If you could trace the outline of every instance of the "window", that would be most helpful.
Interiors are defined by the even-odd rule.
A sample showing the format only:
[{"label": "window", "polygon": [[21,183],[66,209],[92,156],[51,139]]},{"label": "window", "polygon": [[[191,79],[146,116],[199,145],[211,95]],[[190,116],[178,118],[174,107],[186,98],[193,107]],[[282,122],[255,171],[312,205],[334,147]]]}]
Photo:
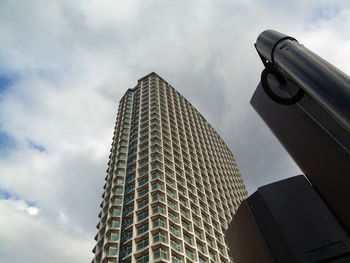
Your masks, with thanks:
[{"label": "window", "polygon": [[153,183],[152,186],[152,190],[164,190],[164,186],[161,184],[157,182],[155,183]]},{"label": "window", "polygon": [[126,187],[125,191],[126,193],[129,192],[135,188],[135,184],[133,183],[131,184],[130,184]]},{"label": "window", "polygon": [[153,237],[154,242],[162,242],[166,243],[167,242],[166,240],[166,236],[159,232],[160,233],[156,233]]},{"label": "window", "polygon": [[138,221],[140,221],[148,217],[149,213],[148,215],[148,211],[146,211],[138,215]]},{"label": "window", "polygon": [[172,263],[182,263],[182,260],[175,256],[172,256]]},{"label": "window", "polygon": [[205,250],[203,245],[199,243],[197,243],[197,246],[198,250],[202,252],[203,253],[205,253]]},{"label": "window", "polygon": [[[128,152],[127,151],[127,147],[123,146],[119,147],[119,152],[124,153]],[[124,130],[124,129],[123,128],[123,130]]]},{"label": "window", "polygon": [[127,176],[126,179],[126,183],[128,183],[134,180],[135,178],[135,174],[131,174]]},{"label": "window", "polygon": [[127,203],[133,200],[134,198],[134,193],[133,193],[126,195],[124,199],[124,203]]},{"label": "window", "polygon": [[187,206],[187,200],[181,197],[179,197],[179,200],[182,205]]},{"label": "window", "polygon": [[148,199],[144,199],[138,202],[138,207],[139,209],[145,207],[148,203]]},{"label": "window", "polygon": [[109,246],[108,248],[108,252],[107,250],[108,255],[117,255],[118,250],[117,252],[117,246],[111,245],[113,246]]},{"label": "window", "polygon": [[[193,213],[193,221],[197,226],[201,226],[201,224],[200,220],[196,217],[195,217]],[[210,231],[207,226],[204,226],[204,227],[209,234],[210,232]]]},{"label": "window", "polygon": [[163,201],[164,203],[164,196],[158,193],[153,195],[152,196],[152,201]]},{"label": "window", "polygon": [[175,203],[169,200],[168,203],[169,207],[173,209],[173,210],[177,210],[177,207]]},{"label": "window", "polygon": [[120,220],[113,219],[115,220],[112,220],[110,225],[111,225],[112,228],[116,228],[120,227]]},{"label": "window", "polygon": [[194,260],[195,256],[194,258],[194,253],[186,248],[185,251],[186,256],[193,260]]},{"label": "window", "polygon": [[165,214],[165,208],[159,205],[158,205],[154,207],[153,208],[153,214],[162,213],[160,214]]},{"label": "window", "polygon": [[168,188],[167,191],[167,193],[170,197],[175,198],[176,198],[176,193],[172,190]]},{"label": "window", "polygon": [[148,177],[145,178],[139,181],[139,186],[141,186],[145,185],[148,181]]},{"label": "window", "polygon": [[[205,221],[209,223],[209,216],[205,214],[202,212],[202,217]],[[203,204],[202,207],[204,206]],[[213,222],[213,224],[214,224],[214,223]]]},{"label": "window", "polygon": [[153,221],[153,226],[154,228],[158,227],[162,227],[165,228],[165,220],[159,218]]},{"label": "window", "polygon": [[194,231],[196,236],[201,239],[203,239],[203,236],[201,232],[195,229]]},{"label": "window", "polygon": [[139,175],[140,177],[148,173],[148,168],[149,167],[145,168],[139,171]]},{"label": "window", "polygon": [[173,240],[171,240],[170,244],[171,242],[171,247],[178,251],[181,251],[181,247],[179,243],[177,241]]},{"label": "window", "polygon": [[183,234],[183,238],[185,241],[186,242],[191,245],[192,245],[192,241],[191,237],[187,236],[189,235]]},{"label": "window", "polygon": [[139,191],[139,195],[140,197],[148,193],[148,188],[145,188]]},{"label": "window", "polygon": [[113,241],[117,241],[119,238],[119,233],[117,232],[112,232],[110,235],[109,240]]},{"label": "window", "polygon": [[170,219],[173,221],[177,223],[178,221],[178,220],[177,216],[172,213],[168,213]]},{"label": "window", "polygon": [[159,154],[153,154],[151,158],[152,161],[158,160],[162,160],[161,155]]},{"label": "window", "polygon": [[112,214],[115,216],[120,216],[121,214],[121,209],[119,208],[115,208],[112,210]]},{"label": "window", "polygon": [[149,258],[148,254],[145,254],[141,256],[136,259],[136,263],[147,263],[149,262]]},{"label": "window", "polygon": [[149,244],[149,239],[147,238],[142,240],[138,242],[137,243],[137,250],[142,249],[148,246]]},{"label": "window", "polygon": [[188,231],[190,231],[190,226],[187,222],[183,221],[182,220],[182,224],[183,228],[187,230]]},{"label": "window", "polygon": [[189,213],[189,212],[183,209],[181,209],[181,215],[185,216],[184,217],[189,219],[190,214]]},{"label": "window", "polygon": [[122,235],[122,238],[121,239],[125,241],[131,238],[132,238],[133,235],[132,230],[131,231],[127,231],[127,232],[124,231]]},{"label": "window", "polygon": [[141,153],[140,154],[140,159],[141,159],[146,156],[148,155],[148,151],[146,151]]},{"label": "window", "polygon": [[124,208],[124,214],[127,214],[133,211],[134,209],[134,205],[132,204],[130,205],[129,205],[125,207]]},{"label": "window", "polygon": [[216,261],[216,255],[210,251],[209,252],[209,257],[214,261]]},{"label": "window", "polygon": [[158,248],[158,249],[154,251],[154,258],[156,259],[160,258],[163,259],[167,259],[167,251],[163,248]]},{"label": "window", "polygon": [[219,245],[218,244],[218,248],[221,254],[224,255],[225,255],[225,251],[223,247]]},{"label": "window", "polygon": [[125,255],[127,255],[131,254],[132,250],[132,245],[129,245],[125,247]]},{"label": "window", "polygon": [[162,164],[159,162],[157,161],[151,164],[152,170],[157,169],[162,169]]},{"label": "window", "polygon": [[117,187],[115,191],[115,194],[122,194],[123,192],[123,188],[119,187]]},{"label": "window", "polygon": [[143,232],[144,234],[147,230],[148,232],[149,226],[148,224],[144,225],[140,226],[142,227],[137,228],[137,235],[143,234]]},{"label": "window", "polygon": [[[124,176],[125,174],[125,170],[123,169],[117,169],[115,172],[116,175],[119,176]],[[117,181],[118,184],[123,184],[123,180],[121,181]]]},{"label": "window", "polygon": [[158,172],[154,173],[152,175],[152,180],[157,179],[162,179],[162,175]]},{"label": "window", "polygon": [[117,184],[121,185],[122,184],[124,183],[124,180],[120,178],[117,178],[116,183]]},{"label": "window", "polygon": [[175,188],[175,182],[172,180],[168,178],[170,177],[167,177],[166,180],[167,185],[168,185],[173,188]]},{"label": "window", "polygon": [[151,147],[151,151],[152,153],[155,152],[161,152],[161,147],[157,145]]},{"label": "window", "polygon": [[123,221],[123,226],[126,227],[131,226],[129,225],[133,224],[133,217],[128,217],[130,218],[125,218]]},{"label": "window", "polygon": [[[117,168],[125,168],[126,164],[125,161],[118,161],[116,165]],[[125,142],[121,142],[123,143],[121,144],[125,146],[127,144]]]},{"label": "window", "polygon": [[214,244],[212,240],[207,236],[207,243],[212,247],[214,247]]},{"label": "window", "polygon": [[169,228],[170,228],[170,232],[176,236],[180,236],[180,234],[179,230],[174,227],[170,225]]}]

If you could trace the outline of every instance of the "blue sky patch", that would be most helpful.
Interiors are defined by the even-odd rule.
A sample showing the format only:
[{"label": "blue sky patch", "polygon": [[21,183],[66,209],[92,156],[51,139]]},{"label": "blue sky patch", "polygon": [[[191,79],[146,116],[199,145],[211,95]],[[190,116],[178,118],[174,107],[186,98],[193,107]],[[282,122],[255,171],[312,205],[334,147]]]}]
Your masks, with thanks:
[{"label": "blue sky patch", "polygon": [[40,152],[47,152],[46,148],[43,146],[39,144],[38,144],[35,142],[31,140],[28,140],[29,146],[34,149],[39,151]]},{"label": "blue sky patch", "polygon": [[12,200],[22,200],[26,203],[28,207],[37,207],[37,203],[35,201],[31,201],[23,199],[21,196],[13,192],[6,190],[2,188],[0,188],[0,199],[7,200],[11,199]]},{"label": "blue sky patch", "polygon": [[16,147],[16,142],[14,137],[9,134],[5,132],[0,130],[0,152],[2,151],[11,149]]},{"label": "blue sky patch", "polygon": [[5,92],[8,88],[10,86],[17,80],[17,77],[12,77],[5,75],[0,75],[0,94]]},{"label": "blue sky patch", "polygon": [[24,200],[29,207],[37,207],[37,203],[33,201]]},{"label": "blue sky patch", "polygon": [[309,18],[306,22],[311,25],[317,23],[321,21],[325,21],[330,20],[337,16],[341,12],[341,8],[339,6],[335,5],[321,5],[314,8]]},{"label": "blue sky patch", "polygon": [[0,188],[0,199],[4,199],[6,200],[11,199],[13,195],[8,191],[5,190]]},{"label": "blue sky patch", "polygon": [[336,6],[322,6],[316,9],[316,13],[318,16],[320,20],[329,20],[335,17],[339,14],[341,10],[340,7]]}]

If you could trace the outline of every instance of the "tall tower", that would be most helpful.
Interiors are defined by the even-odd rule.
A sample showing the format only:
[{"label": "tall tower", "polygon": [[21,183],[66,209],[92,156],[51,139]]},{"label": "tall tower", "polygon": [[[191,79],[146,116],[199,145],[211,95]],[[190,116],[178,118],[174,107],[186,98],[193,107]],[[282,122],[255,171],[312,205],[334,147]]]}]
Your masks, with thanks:
[{"label": "tall tower", "polygon": [[114,263],[118,262],[129,263],[164,262],[183,263],[198,262],[203,263],[232,262],[224,238],[224,232],[240,202],[247,197],[247,192],[232,154],[218,134],[195,108],[181,95],[156,73],[152,73],[139,80],[136,87],[128,90],[120,101],[107,174],[101,206],[102,210],[99,215],[98,233],[95,238],[98,243],[93,250],[95,257],[92,263]]}]

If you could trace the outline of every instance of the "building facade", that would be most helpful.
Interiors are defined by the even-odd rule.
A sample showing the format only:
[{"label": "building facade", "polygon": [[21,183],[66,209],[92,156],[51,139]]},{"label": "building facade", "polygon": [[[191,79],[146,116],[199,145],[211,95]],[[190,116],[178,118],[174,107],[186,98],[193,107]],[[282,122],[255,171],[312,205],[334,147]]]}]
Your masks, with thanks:
[{"label": "building facade", "polygon": [[107,174],[101,206],[102,210],[99,215],[100,220],[96,237],[97,244],[93,250],[95,254],[92,263],[131,263],[164,262],[183,263],[198,262],[202,263],[219,262],[227,263],[232,262],[224,238],[224,232],[241,201],[247,197],[247,192],[232,154],[221,138],[199,112],[181,95],[156,73],[152,73],[139,80],[136,87],[128,90],[120,101]]}]

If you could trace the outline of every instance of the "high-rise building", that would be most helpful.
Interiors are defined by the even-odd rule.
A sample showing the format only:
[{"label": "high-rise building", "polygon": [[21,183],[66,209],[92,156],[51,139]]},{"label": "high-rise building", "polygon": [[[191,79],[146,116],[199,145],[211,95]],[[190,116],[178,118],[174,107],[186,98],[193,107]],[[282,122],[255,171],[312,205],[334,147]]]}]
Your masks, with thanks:
[{"label": "high-rise building", "polygon": [[132,263],[161,262],[185,263],[196,262],[204,263],[215,262],[231,263],[229,252],[224,240],[224,233],[235,211],[242,200],[246,198],[247,192],[232,154],[218,134],[198,111],[178,92],[157,74],[152,73],[139,80],[136,87],[128,90],[120,101],[104,191],[96,239],[97,244],[93,250],[95,257],[92,263],[114,263],[119,262]]}]

